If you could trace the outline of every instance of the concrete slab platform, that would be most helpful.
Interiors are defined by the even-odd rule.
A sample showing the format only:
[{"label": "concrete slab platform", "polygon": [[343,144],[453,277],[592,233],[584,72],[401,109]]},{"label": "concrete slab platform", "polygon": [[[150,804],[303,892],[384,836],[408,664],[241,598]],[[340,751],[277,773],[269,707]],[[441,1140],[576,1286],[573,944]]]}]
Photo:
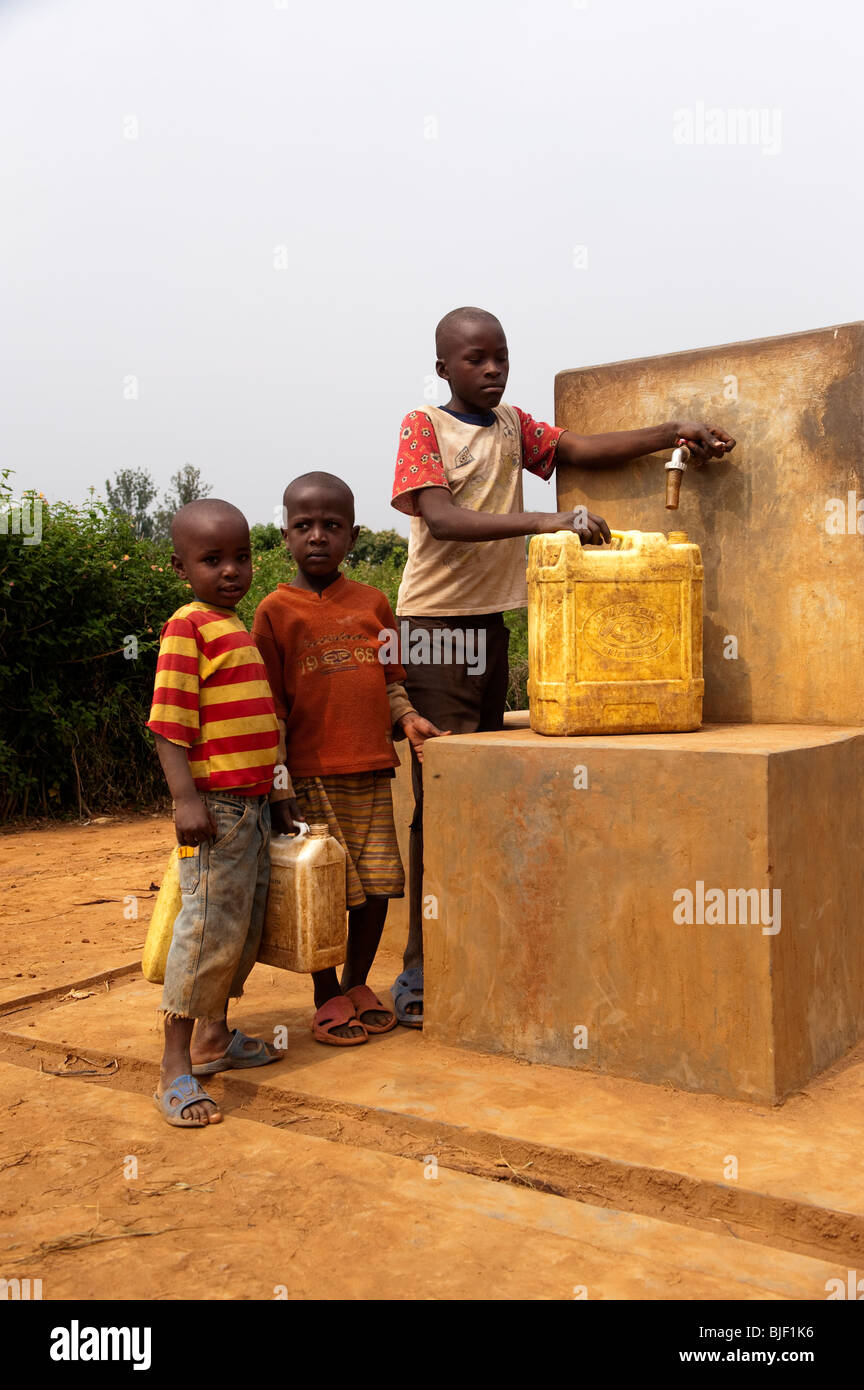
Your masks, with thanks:
[{"label": "concrete slab platform", "polygon": [[[864,1090],[864,1051],[775,1109],[622,1080],[539,1066],[437,1045],[422,1033],[400,1028],[357,1049],[326,1048],[310,1037],[311,993],[306,978],[258,966],[236,1018],[244,1028],[272,1038],[277,1028],[286,1029],[286,1059],[270,1068],[211,1077],[207,1084],[226,1106],[225,1133],[238,1116],[294,1127],[340,1144],[413,1158],[436,1157],[440,1166],[530,1183],[541,1193],[661,1218],[852,1264],[864,1256],[864,1193],[857,1161]],[[0,1058],[31,1066],[47,1045],[57,1068],[67,1050],[90,1058],[117,1057],[120,1075],[98,1085],[148,1093],[155,1083],[161,1036],[156,1011],[159,990],[140,979],[126,979],[83,1000],[47,1003],[0,1019]],[[381,992],[398,968],[398,961],[385,955],[377,961],[372,983]]]}]

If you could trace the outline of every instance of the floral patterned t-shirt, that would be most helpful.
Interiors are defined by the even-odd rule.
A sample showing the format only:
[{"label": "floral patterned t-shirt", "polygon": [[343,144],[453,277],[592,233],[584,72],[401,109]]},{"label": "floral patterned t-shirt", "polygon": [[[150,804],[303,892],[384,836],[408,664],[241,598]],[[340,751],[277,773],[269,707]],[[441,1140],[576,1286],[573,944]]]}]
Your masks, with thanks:
[{"label": "floral patterned t-shirt", "polygon": [[398,595],[397,615],[436,616],[482,614],[526,606],[525,537],[476,542],[435,540],[417,510],[417,492],[426,487],[447,487],[459,506],[495,514],[523,511],[521,471],[523,467],[548,481],[554,471],[556,450],[562,429],[535,421],[523,411],[503,404],[482,416],[461,417],[432,405],[409,412],[403,421],[391,505],[411,516],[408,559]]}]

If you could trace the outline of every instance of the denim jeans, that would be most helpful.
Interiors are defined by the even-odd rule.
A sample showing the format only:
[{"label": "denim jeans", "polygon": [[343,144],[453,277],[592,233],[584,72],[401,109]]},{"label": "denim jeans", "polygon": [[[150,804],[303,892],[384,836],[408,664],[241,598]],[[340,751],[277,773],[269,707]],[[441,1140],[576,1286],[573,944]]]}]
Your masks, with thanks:
[{"label": "denim jeans", "polygon": [[263,927],[270,874],[270,810],[267,796],[244,796],[229,792],[204,792],[202,796],[218,828],[215,838],[200,845],[194,855],[179,859],[182,907],[175,921],[172,942],[166,965],[162,1010],[172,1017],[217,1019],[223,1016],[228,999],[239,997],[257,956]]}]

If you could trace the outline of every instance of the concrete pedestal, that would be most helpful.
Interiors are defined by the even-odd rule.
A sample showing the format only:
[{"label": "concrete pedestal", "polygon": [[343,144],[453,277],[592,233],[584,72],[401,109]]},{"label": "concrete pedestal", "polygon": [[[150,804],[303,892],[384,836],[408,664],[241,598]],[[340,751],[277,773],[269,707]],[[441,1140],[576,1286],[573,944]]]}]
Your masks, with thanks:
[{"label": "concrete pedestal", "polygon": [[382,949],[390,951],[401,957],[405,949],[408,932],[408,885],[410,824],[414,810],[410,756],[407,741],[400,741],[395,746],[401,762],[392,785],[395,823],[400,852],[405,872],[405,897],[390,901],[381,944]]},{"label": "concrete pedestal", "polygon": [[424,891],[438,915],[426,921],[426,1031],[434,1041],[765,1103],[777,1103],[854,1045],[864,1029],[864,728],[834,726],[724,725],[686,734],[574,738],[545,738],[525,728],[439,740],[427,745],[425,771],[427,833]]},{"label": "concrete pedestal", "polygon": [[[381,944],[381,948],[401,957],[405,949],[408,933],[408,881],[410,825],[414,812],[414,803],[409,746],[406,740],[398,740],[395,745],[400,762],[392,787],[393,793],[394,818],[400,852],[406,876],[406,892],[403,898],[390,901]],[[528,728],[528,710],[504,713],[504,728]],[[435,827],[428,824],[426,833],[435,835]]]}]

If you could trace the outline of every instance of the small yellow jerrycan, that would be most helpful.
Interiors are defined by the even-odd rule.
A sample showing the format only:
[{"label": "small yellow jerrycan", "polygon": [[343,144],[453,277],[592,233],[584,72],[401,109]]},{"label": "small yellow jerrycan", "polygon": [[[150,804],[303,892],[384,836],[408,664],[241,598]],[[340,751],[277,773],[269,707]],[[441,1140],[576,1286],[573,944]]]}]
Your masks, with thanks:
[{"label": "small yellow jerrycan", "polygon": [[332,967],[344,962],[347,950],[346,869],[345,851],[336,839],[331,836],[327,825],[299,823],[299,834],[274,836],[270,843],[271,875],[265,921],[258,958],[261,962],[300,973],[308,973]]},{"label": "small yellow jerrycan", "polygon": [[582,546],[577,533],[565,531],[535,536],[529,544],[528,581],[529,708],[531,729],[548,736],[686,731],[700,728],[704,687],[702,672],[702,564],[699,546],[689,542],[685,533],[613,532],[610,547]]},{"label": "small yellow jerrycan", "polygon": [[[142,972],[147,980],[154,983],[164,983],[166,963],[172,940],[174,923],[182,904],[179,876],[179,858],[182,851],[180,846],[175,845],[170,855],[149,924],[142,955]],[[196,852],[190,849],[185,852],[192,853]]]}]

